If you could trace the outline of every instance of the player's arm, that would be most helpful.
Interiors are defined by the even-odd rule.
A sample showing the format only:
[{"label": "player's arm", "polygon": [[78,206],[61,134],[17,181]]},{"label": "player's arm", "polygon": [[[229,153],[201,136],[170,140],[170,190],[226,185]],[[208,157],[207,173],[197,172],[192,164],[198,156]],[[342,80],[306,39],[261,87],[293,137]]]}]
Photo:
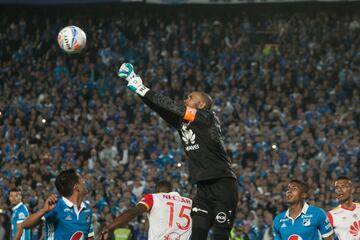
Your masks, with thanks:
[{"label": "player's arm", "polygon": [[127,88],[133,92],[137,93],[142,99],[144,103],[150,107],[150,108],[156,112],[167,122],[171,125],[175,127],[179,126],[181,122],[181,118],[184,114],[184,106],[178,105],[171,99],[167,97],[163,96],[152,91],[148,88],[144,86],[141,78],[135,74],[134,70],[132,65],[128,63],[123,63],[120,68],[118,72],[118,76],[123,80],[127,81]]},{"label": "player's arm", "polygon": [[17,230],[14,237],[14,240],[20,240],[22,236],[23,232],[23,229],[22,224],[26,218],[26,215],[28,215],[24,212],[19,212],[17,215],[16,222],[17,226],[16,228]]},{"label": "player's arm", "polygon": [[104,240],[108,239],[108,234],[117,228],[123,226],[129,222],[137,216],[142,214],[148,211],[148,209],[146,205],[142,203],[138,203],[135,207],[128,210],[121,214],[115,219],[113,223],[109,225],[104,227],[101,233],[102,237],[101,239]]},{"label": "player's arm", "polygon": [[169,124],[174,127],[179,127],[185,115],[186,110],[185,106],[181,104],[181,105],[176,104],[173,100],[168,97],[162,95],[151,90],[150,90],[141,98],[144,103],[154,111]]},{"label": "player's arm", "polygon": [[274,217],[276,218],[274,219],[272,229],[273,227],[273,232],[274,240],[281,240],[281,234],[280,236],[279,226],[278,221],[279,223],[278,217]]},{"label": "player's arm", "polygon": [[212,114],[208,112],[194,109],[187,107],[183,104],[178,104],[170,98],[159,93],[153,91],[144,86],[141,78],[135,75],[133,68],[131,64],[124,63],[119,69],[118,76],[128,81],[127,87],[132,91],[138,94],[141,98],[144,103],[163,118],[167,122],[174,127],[179,127],[182,121],[193,122],[195,121],[200,122],[207,124],[211,123]]},{"label": "player's arm", "polygon": [[333,240],[333,232],[334,234],[333,228],[329,220],[327,215],[324,210],[320,209],[320,211],[318,215],[318,229],[321,235],[324,240]]},{"label": "player's arm", "polygon": [[35,213],[30,215],[22,224],[22,228],[26,229],[35,227],[37,225],[40,223],[43,216],[48,213],[55,208],[57,200],[57,197],[53,192],[46,200],[42,209]]},{"label": "player's arm", "polygon": [[23,233],[23,230],[22,223],[18,223],[17,226],[17,230],[14,237],[14,240],[20,240]]},{"label": "player's arm", "polygon": [[91,223],[89,227],[88,238],[86,239],[90,240],[93,240],[94,238],[94,229],[93,224],[92,213],[90,216],[90,221]]},{"label": "player's arm", "polygon": [[333,228],[334,228],[334,224],[333,217],[330,211],[328,213],[327,211],[327,216],[330,223]]},{"label": "player's arm", "polygon": [[94,239],[94,235],[93,224],[91,224],[89,234],[88,233],[88,238],[86,239],[90,240],[93,240]]},{"label": "player's arm", "polygon": [[171,125],[176,128],[180,126],[181,122],[194,122],[206,125],[210,125],[212,122],[214,116],[211,112],[203,110],[196,109],[189,107],[184,106],[186,105],[181,104],[177,104],[170,98],[159,93],[150,90],[141,98],[143,102],[158,114],[167,122]]}]

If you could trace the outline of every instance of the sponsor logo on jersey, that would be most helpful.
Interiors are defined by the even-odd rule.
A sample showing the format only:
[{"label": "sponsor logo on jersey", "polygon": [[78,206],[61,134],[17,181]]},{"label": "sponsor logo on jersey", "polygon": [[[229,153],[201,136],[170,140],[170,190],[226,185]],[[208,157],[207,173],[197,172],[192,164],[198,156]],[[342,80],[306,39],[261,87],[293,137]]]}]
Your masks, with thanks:
[{"label": "sponsor logo on jersey", "polygon": [[300,235],[292,234],[294,235],[289,236],[288,240],[303,240],[302,237],[298,236]]},{"label": "sponsor logo on jersey", "polygon": [[355,237],[359,236],[360,232],[360,220],[358,221],[353,222],[351,226],[350,225],[350,229],[349,231],[351,235]]},{"label": "sponsor logo on jersey", "polygon": [[164,236],[163,240],[181,240],[181,235],[177,233],[173,232],[171,233],[170,233]]},{"label": "sponsor logo on jersey", "polygon": [[227,219],[227,217],[225,213],[223,212],[219,212],[216,216],[216,218],[217,222],[222,223],[224,223]]},{"label": "sponsor logo on jersey", "polygon": [[284,222],[281,226],[281,228],[283,228],[287,227],[287,226]]},{"label": "sponsor logo on jersey", "polygon": [[73,211],[69,208],[64,208],[63,212],[64,211],[65,212],[69,212]]},{"label": "sponsor logo on jersey", "polygon": [[191,209],[193,210],[191,211],[196,212],[202,212],[207,214],[209,212],[206,210],[204,210],[200,208],[196,207],[195,207]]},{"label": "sponsor logo on jersey", "polygon": [[71,215],[69,215],[64,219],[67,221],[72,221],[72,219]]},{"label": "sponsor logo on jersey", "polygon": [[196,136],[190,128],[188,131],[187,126],[188,125],[183,124],[182,129],[181,131],[183,136],[182,135],[182,139],[185,143],[187,146],[189,143],[194,144],[195,142],[195,140]]},{"label": "sponsor logo on jersey", "polygon": [[284,219],[280,219],[280,222],[285,222],[291,220],[287,218],[282,218]]},{"label": "sponsor logo on jersey", "polygon": [[199,149],[199,145],[197,144],[189,146],[188,145],[185,149],[187,150],[185,151],[190,151]]},{"label": "sponsor logo on jersey", "polygon": [[70,238],[70,240],[84,240],[84,234],[80,231],[78,231],[74,233]]},{"label": "sponsor logo on jersey", "polygon": [[[182,139],[186,145],[188,145],[190,146],[186,146],[185,149],[186,151],[190,151],[199,149],[199,144],[195,144],[196,135],[195,134],[191,129],[187,129],[187,124],[183,124],[181,132],[182,134]],[[188,144],[193,144],[191,145]]]}]

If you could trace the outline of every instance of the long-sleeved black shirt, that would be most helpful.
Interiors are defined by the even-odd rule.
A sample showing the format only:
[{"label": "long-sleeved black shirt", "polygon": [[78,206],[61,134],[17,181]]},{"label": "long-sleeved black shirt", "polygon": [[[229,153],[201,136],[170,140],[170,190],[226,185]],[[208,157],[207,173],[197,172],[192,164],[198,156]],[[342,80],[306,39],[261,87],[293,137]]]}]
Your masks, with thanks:
[{"label": "long-sleeved black shirt", "polygon": [[199,109],[195,110],[195,118],[191,121],[184,120],[184,118],[187,113],[187,107],[183,105],[178,105],[171,99],[155,92],[150,90],[145,95],[142,99],[144,103],[161,116],[164,120],[177,129],[182,141],[184,149],[189,158],[189,172],[193,183],[197,183],[201,181],[230,177],[236,179],[236,175],[231,168],[231,163],[226,153],[223,143],[219,121],[213,112]]}]

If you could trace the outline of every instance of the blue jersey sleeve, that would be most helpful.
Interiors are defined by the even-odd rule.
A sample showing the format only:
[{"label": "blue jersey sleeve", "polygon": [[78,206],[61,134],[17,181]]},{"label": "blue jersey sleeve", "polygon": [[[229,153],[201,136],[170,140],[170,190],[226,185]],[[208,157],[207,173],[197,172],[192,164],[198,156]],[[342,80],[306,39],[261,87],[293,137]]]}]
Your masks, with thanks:
[{"label": "blue jersey sleeve", "polygon": [[318,221],[318,229],[322,236],[323,237],[327,237],[332,235],[333,233],[333,229],[331,225],[327,216],[327,215],[324,210],[320,209],[319,208],[317,223]]},{"label": "blue jersey sleeve", "polygon": [[27,210],[26,212],[25,209],[21,209],[17,214],[16,219],[16,224],[23,222],[28,216]]},{"label": "blue jersey sleeve", "polygon": [[94,220],[92,218],[93,216],[91,211],[90,219],[90,223],[91,223],[89,228],[88,237],[89,238],[90,237],[94,237],[94,231],[93,224],[92,220]]},{"label": "blue jersey sleeve", "polygon": [[90,237],[94,237],[94,231],[93,224],[92,222],[89,229],[88,238]]},{"label": "blue jersey sleeve", "polygon": [[279,229],[279,216],[276,216],[273,222],[273,230],[274,240],[281,240]]}]

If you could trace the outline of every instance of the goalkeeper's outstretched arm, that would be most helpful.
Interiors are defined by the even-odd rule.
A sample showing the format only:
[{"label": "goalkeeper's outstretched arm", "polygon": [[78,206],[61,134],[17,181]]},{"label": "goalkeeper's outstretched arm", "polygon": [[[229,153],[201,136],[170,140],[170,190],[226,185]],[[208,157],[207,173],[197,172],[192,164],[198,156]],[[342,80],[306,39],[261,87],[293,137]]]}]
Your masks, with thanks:
[{"label": "goalkeeper's outstretched arm", "polygon": [[[118,74],[119,77],[127,81],[127,88],[133,92],[137,93],[140,96],[144,103],[157,113],[167,122],[175,128],[179,128],[182,121],[187,122],[194,122],[196,117],[196,122],[207,125],[210,125],[214,117],[210,110],[212,105],[212,100],[207,94],[199,92],[194,92],[189,95],[185,102],[181,104],[177,104],[174,100],[159,93],[152,91],[144,85],[142,79],[137,75],[135,73],[132,65],[128,63],[121,64]],[[194,103],[194,99],[196,99],[196,106]],[[189,105],[189,101],[193,103]]]},{"label": "goalkeeper's outstretched arm", "polygon": [[168,97],[164,96],[160,94],[150,90],[147,93],[143,98],[142,96],[142,101],[149,107],[157,113],[168,123],[172,126],[176,128],[179,127],[182,121],[185,114],[186,108],[184,105],[180,105],[176,104],[173,100]]},{"label": "goalkeeper's outstretched arm", "polygon": [[167,122],[171,125],[175,127],[179,126],[185,114],[186,108],[183,104],[178,104],[170,98],[162,95],[151,90],[144,85],[141,78],[137,75],[135,73],[132,65],[128,63],[121,64],[118,74],[118,76],[128,82],[127,87],[130,90],[138,94],[142,99],[144,103],[157,113]]}]

